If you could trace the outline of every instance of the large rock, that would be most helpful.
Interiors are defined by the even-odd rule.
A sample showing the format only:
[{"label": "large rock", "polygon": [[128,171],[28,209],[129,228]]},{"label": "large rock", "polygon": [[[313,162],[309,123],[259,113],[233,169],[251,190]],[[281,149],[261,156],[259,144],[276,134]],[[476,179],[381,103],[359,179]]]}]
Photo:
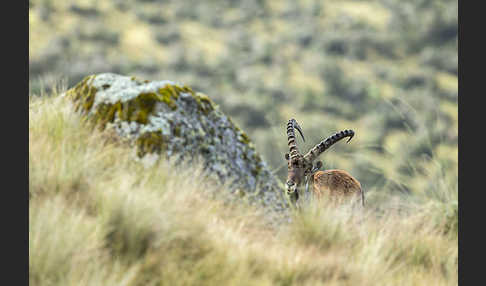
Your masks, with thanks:
[{"label": "large rock", "polygon": [[288,204],[276,179],[271,173],[246,134],[233,123],[230,118],[221,112],[208,96],[171,81],[142,81],[135,78],[108,73],[88,76],[71,89],[65,95],[73,100],[77,110],[91,118],[103,128],[113,128],[119,136],[126,138],[135,145],[137,156],[148,165],[163,156],[173,159],[175,163],[200,158],[208,175],[229,186],[230,191],[236,193],[275,211],[288,210]]}]

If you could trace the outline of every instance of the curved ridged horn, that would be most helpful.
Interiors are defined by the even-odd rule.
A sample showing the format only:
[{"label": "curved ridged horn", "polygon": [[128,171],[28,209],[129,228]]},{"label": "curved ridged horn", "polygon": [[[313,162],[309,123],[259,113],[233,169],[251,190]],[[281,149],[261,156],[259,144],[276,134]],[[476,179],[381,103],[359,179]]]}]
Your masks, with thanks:
[{"label": "curved ridged horn", "polygon": [[335,143],[346,137],[350,138],[346,141],[348,142],[352,139],[354,135],[354,131],[352,130],[343,130],[332,135],[322,141],[309,151],[304,157],[304,158],[310,162],[311,162],[316,158],[323,152],[333,145]]},{"label": "curved ridged horn", "polygon": [[305,141],[302,130],[298,124],[295,119],[290,119],[287,125],[288,147],[289,145],[290,157],[291,159],[294,158],[300,154],[297,148],[296,142],[295,139],[295,135],[294,128],[298,130],[304,141]]}]

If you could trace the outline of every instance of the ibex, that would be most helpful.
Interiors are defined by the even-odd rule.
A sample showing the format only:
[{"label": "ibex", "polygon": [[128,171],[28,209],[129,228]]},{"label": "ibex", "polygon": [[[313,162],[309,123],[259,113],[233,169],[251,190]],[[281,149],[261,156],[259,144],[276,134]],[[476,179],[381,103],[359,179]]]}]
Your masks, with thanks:
[{"label": "ibex", "polygon": [[344,130],[336,133],[323,140],[303,156],[297,148],[294,129],[298,130],[304,141],[305,139],[302,130],[295,119],[290,119],[287,125],[287,130],[288,144],[290,153],[285,153],[285,158],[288,162],[288,175],[286,183],[287,193],[294,203],[299,199],[299,187],[305,180],[306,186],[306,193],[309,182],[313,187],[312,192],[318,200],[325,196],[332,201],[351,199],[360,199],[363,207],[364,205],[364,194],[360,183],[346,171],[342,170],[334,170],[318,171],[322,166],[322,162],[318,161],[313,164],[313,161],[322,153],[334,144],[345,137],[349,137],[348,142],[353,138],[354,130]]}]

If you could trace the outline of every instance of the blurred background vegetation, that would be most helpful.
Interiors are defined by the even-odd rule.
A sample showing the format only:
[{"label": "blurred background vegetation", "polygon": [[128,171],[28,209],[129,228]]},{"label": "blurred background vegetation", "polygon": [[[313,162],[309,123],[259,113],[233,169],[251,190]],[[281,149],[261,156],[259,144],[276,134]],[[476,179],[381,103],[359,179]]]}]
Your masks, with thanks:
[{"label": "blurred background vegetation", "polygon": [[458,19],[457,0],[414,0],[338,1],[292,0],[268,1],[259,0],[165,1],[147,0],[131,1],[109,0],[29,0],[29,94],[41,94],[55,83],[64,78],[70,87],[90,73],[111,72],[153,80],[172,80],[189,85],[195,90],[208,94],[248,134],[269,165],[282,181],[286,174],[284,155],[287,150],[285,128],[288,119],[295,118],[304,130],[306,142],[299,141],[300,149],[304,152],[332,133],[344,129],[353,129],[357,134],[349,144],[340,143],[321,156],[325,169],[336,168],[345,169],[359,179],[366,190],[377,196],[381,194],[434,193],[442,189],[457,190],[458,102]]}]

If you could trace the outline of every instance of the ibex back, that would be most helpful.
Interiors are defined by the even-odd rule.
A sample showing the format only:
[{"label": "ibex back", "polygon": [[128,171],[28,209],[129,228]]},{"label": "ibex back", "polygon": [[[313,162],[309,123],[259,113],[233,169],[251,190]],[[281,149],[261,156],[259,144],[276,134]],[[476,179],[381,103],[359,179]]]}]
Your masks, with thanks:
[{"label": "ibex back", "polygon": [[350,130],[344,130],[336,133],[323,140],[303,156],[299,151],[296,144],[295,134],[294,130],[297,129],[305,142],[305,139],[302,131],[295,119],[290,119],[287,125],[287,130],[288,144],[290,153],[285,153],[285,158],[288,162],[288,175],[286,183],[287,192],[291,199],[295,202],[299,199],[299,188],[304,181],[313,185],[313,195],[319,200],[324,196],[331,201],[339,202],[356,199],[360,200],[364,207],[364,193],[359,182],[347,172],[343,170],[334,170],[318,171],[322,166],[321,160],[313,163],[316,158],[335,143],[348,136],[348,143],[354,135],[354,131]]}]

